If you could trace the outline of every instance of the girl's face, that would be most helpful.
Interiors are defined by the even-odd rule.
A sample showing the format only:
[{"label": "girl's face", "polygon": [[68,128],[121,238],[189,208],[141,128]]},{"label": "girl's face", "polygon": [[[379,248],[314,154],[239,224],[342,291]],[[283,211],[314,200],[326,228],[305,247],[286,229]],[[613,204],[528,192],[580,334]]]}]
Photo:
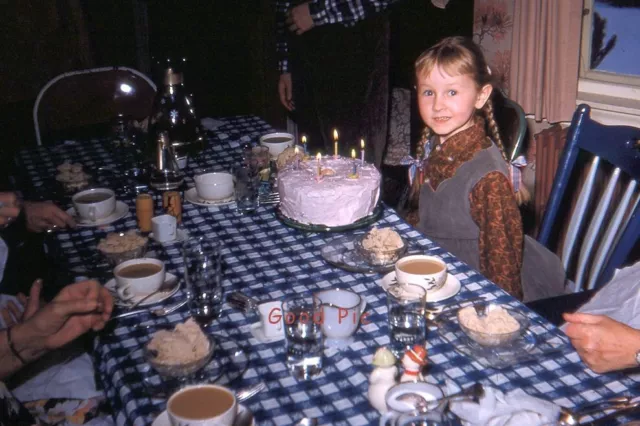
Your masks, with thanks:
[{"label": "girl's face", "polygon": [[440,136],[440,141],[443,142],[451,136],[472,126],[475,110],[483,107],[491,93],[492,85],[486,85],[480,89],[469,74],[453,76],[449,75],[437,65],[429,75],[418,77],[417,91],[419,112],[424,123],[436,134]]}]

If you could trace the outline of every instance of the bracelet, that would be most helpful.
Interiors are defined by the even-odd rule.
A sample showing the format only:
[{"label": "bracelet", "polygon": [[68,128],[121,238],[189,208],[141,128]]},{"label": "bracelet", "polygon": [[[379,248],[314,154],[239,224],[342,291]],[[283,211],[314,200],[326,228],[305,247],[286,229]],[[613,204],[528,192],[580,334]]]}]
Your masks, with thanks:
[{"label": "bracelet", "polygon": [[12,341],[11,334],[12,327],[7,328],[7,335],[8,345],[10,349],[13,354],[21,363],[26,365],[27,364],[25,360],[23,359],[15,348]]}]

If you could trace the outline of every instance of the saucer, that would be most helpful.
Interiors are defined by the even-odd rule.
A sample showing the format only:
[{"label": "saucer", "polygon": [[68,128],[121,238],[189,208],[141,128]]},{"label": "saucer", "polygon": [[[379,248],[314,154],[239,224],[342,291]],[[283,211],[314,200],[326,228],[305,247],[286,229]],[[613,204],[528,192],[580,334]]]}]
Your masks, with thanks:
[{"label": "saucer", "polygon": [[116,206],[114,211],[109,215],[93,222],[85,219],[81,219],[77,214],[76,210],[72,207],[67,209],[66,213],[73,217],[76,222],[78,227],[94,227],[106,225],[116,221],[124,217],[128,213],[129,209],[125,203],[121,201],[116,201]]},{"label": "saucer", "polygon": [[214,200],[210,200],[202,198],[198,196],[196,188],[195,187],[186,191],[184,195],[185,200],[195,205],[204,206],[221,206],[228,205],[235,202],[235,191],[231,196],[222,199]]},{"label": "saucer", "polygon": [[176,238],[172,240],[166,241],[157,241],[154,236],[154,234],[152,231],[149,235],[149,237],[160,244],[170,244],[178,242],[182,242],[186,241],[189,237],[189,235],[187,231],[183,229],[177,229],[176,232]]},{"label": "saucer", "polygon": [[282,335],[268,338],[264,336],[264,334],[260,322],[256,322],[258,323],[251,324],[250,329],[251,334],[257,340],[262,343],[269,343],[279,341],[284,339],[284,332],[283,330]]},{"label": "saucer", "polygon": [[[150,297],[138,305],[140,307],[155,304],[163,301],[170,297],[177,292],[180,287],[180,281],[177,276],[167,272],[165,276],[165,281],[161,288],[167,288]],[[115,278],[112,278],[103,286],[114,296],[116,305],[126,307],[136,303],[139,300],[145,297],[145,295],[137,295],[130,299],[124,300],[120,299],[116,289],[116,283]]]},{"label": "saucer", "polygon": [[[427,302],[433,303],[448,299],[456,295],[461,290],[461,283],[456,277],[448,273],[446,281],[441,289],[434,291],[427,291]],[[379,282],[385,291],[387,290],[389,286],[396,283],[396,275],[394,270],[383,277]]]},{"label": "saucer", "polygon": [[[236,418],[234,422],[234,426],[255,426],[256,422],[251,411],[247,407],[240,403],[237,404],[238,412]],[[172,426],[167,411],[165,410],[153,421],[152,426]]]}]

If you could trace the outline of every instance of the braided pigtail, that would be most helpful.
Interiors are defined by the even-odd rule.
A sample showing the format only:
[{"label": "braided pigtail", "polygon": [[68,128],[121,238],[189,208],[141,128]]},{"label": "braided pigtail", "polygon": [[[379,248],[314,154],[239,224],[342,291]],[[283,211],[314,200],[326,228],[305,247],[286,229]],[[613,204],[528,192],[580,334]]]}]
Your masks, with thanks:
[{"label": "braided pigtail", "polygon": [[[424,180],[423,175],[421,168],[419,168],[413,181],[409,197],[411,205],[416,206],[418,205],[418,200],[421,186]],[[421,162],[424,161],[424,155],[425,151],[424,148],[431,135],[431,129],[425,126],[425,128],[423,129],[421,137],[416,148],[416,159],[420,160]]]},{"label": "braided pigtail", "polygon": [[[509,167],[514,167],[507,157],[495,118],[493,108],[493,104],[491,98],[484,104],[483,110],[491,136],[494,142],[498,147],[504,159],[507,163]],[[518,190],[515,195],[518,205],[527,204],[531,199],[531,194],[524,185],[520,185]]]}]

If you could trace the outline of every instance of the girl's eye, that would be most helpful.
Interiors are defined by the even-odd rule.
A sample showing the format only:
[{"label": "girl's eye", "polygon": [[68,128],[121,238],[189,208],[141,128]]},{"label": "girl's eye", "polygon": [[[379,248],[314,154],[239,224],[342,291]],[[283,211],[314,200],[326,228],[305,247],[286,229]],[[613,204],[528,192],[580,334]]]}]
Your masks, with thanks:
[{"label": "girl's eye", "polygon": [[431,96],[433,95],[433,91],[429,90],[425,90],[423,93],[424,96]]},{"label": "girl's eye", "polygon": [[449,93],[450,96],[455,96],[457,93],[457,91],[455,90],[450,90]]}]

